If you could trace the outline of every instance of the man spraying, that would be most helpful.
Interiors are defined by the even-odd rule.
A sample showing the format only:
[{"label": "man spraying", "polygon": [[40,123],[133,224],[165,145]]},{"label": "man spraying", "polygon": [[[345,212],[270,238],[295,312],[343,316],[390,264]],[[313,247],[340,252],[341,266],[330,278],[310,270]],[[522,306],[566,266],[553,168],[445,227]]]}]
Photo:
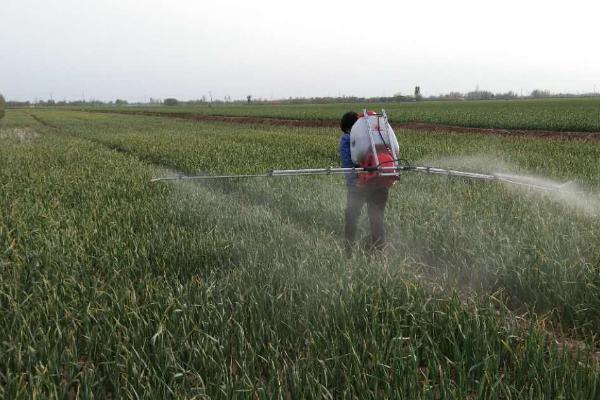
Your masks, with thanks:
[{"label": "man spraying", "polygon": [[[339,151],[342,168],[362,167],[367,168],[396,167],[399,148],[396,137],[388,122],[385,114],[377,114],[365,111],[360,115],[354,112],[348,112],[342,116],[340,126],[342,133],[340,140]],[[345,225],[346,255],[351,257],[353,245],[355,241],[359,220],[363,206],[367,203],[367,210],[371,232],[371,243],[374,248],[379,249],[383,248],[385,243],[384,212],[388,197],[389,187],[394,184],[398,176],[397,172],[374,172],[361,174],[349,173],[345,175],[347,190],[347,203],[345,213]]]}]

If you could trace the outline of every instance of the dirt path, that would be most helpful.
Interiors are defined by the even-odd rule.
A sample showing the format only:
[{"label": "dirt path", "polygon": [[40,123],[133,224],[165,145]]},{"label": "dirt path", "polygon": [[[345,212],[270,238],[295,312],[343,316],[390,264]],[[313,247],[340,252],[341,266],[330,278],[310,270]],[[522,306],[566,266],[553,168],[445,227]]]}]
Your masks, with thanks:
[{"label": "dirt path", "polygon": [[[469,127],[428,123],[414,122],[410,123],[392,123],[393,129],[406,129],[440,134],[452,132],[496,136],[521,137],[541,139],[562,140],[600,141],[600,132],[570,132],[535,130],[511,129],[485,128]],[[88,112],[125,114],[126,115],[141,115],[176,118],[199,121],[222,122],[244,124],[263,124],[292,127],[328,127],[333,128],[338,127],[338,122],[330,120],[306,120],[263,117],[233,116],[204,115],[176,112],[135,111],[96,110],[88,110]]]}]

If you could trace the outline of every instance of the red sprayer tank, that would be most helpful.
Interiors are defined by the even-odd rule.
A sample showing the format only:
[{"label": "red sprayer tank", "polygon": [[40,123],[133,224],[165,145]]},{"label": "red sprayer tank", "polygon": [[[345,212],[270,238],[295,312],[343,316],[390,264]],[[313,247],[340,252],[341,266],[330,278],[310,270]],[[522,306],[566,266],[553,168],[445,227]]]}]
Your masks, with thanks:
[{"label": "red sprayer tank", "polygon": [[[396,167],[399,153],[399,145],[395,134],[387,119],[385,112],[378,114],[374,112],[365,110],[359,116],[350,133],[351,153],[352,161],[357,165],[364,168],[383,167]],[[373,171],[373,172],[360,174],[359,179],[359,185],[377,185],[389,187],[393,185],[398,178],[398,172]]]}]

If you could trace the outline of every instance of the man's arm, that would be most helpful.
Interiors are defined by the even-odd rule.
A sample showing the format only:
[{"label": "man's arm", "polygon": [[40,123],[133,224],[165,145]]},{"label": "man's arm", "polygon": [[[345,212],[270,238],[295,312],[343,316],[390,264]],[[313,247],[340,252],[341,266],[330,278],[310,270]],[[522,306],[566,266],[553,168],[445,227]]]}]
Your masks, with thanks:
[{"label": "man's arm", "polygon": [[354,164],[352,160],[350,146],[350,134],[345,134],[341,136],[340,142],[339,153],[341,162],[341,166],[344,168],[354,167]]}]

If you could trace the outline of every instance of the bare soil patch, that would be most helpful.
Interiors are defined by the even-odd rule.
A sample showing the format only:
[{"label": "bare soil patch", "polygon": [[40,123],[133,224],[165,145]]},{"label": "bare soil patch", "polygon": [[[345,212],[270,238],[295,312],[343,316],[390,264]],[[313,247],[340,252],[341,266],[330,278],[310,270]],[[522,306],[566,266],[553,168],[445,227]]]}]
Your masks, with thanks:
[{"label": "bare soil patch", "polygon": [[[394,129],[405,129],[439,134],[450,133],[469,133],[483,135],[499,136],[520,137],[540,139],[561,140],[600,141],[600,132],[572,132],[556,131],[486,128],[469,127],[450,125],[415,122],[408,123],[391,123]],[[235,123],[244,124],[262,124],[292,127],[338,127],[340,122],[331,120],[306,120],[259,117],[208,115],[200,115],[187,113],[143,111],[121,111],[89,110],[93,112],[141,115],[176,118],[200,121]]]},{"label": "bare soil patch", "polygon": [[398,128],[439,133],[455,132],[462,133],[470,133],[488,135],[522,137],[544,139],[600,141],[600,132],[576,132],[558,131],[536,130],[510,129],[488,128],[467,127],[441,124],[421,123],[400,123],[398,124],[392,124],[394,128]]}]

